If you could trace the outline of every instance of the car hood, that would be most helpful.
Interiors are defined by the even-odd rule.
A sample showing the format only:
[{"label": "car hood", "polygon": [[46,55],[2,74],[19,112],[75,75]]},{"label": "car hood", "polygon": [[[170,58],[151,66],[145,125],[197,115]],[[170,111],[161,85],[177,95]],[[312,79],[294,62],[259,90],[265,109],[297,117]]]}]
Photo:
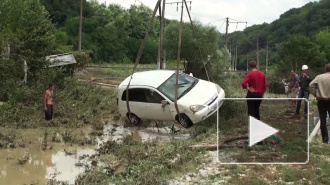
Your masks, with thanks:
[{"label": "car hood", "polygon": [[218,85],[214,83],[202,80],[198,80],[200,81],[186,94],[178,100],[178,103],[188,105],[203,105],[211,99],[214,95],[218,94],[217,89],[217,87]]}]

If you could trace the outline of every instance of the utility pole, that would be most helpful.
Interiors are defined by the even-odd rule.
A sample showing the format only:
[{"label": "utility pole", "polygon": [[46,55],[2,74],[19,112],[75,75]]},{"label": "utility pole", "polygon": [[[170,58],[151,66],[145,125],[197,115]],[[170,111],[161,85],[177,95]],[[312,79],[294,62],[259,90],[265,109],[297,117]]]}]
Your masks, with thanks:
[{"label": "utility pole", "polygon": [[[228,33],[229,19],[227,16],[226,21],[226,26],[225,41],[225,48],[227,51],[227,42],[228,38],[227,40]],[[224,57],[224,70],[226,70],[226,60]],[[232,58],[231,61],[233,61]],[[232,66],[233,68],[235,67],[233,66]]]},{"label": "utility pole", "polygon": [[158,50],[158,54],[157,63],[158,69],[165,69],[166,67],[166,53],[164,47],[165,29],[165,4],[169,4],[165,2],[167,1],[165,0],[163,0],[163,7],[160,3],[159,6],[159,16],[160,24],[159,37]]},{"label": "utility pole", "polygon": [[233,56],[231,55],[232,51],[232,47],[230,43],[229,49],[230,57],[230,66],[229,70],[233,70]]},{"label": "utility pole", "polygon": [[181,12],[180,25],[179,32],[178,47],[178,51],[177,56],[178,64],[181,59],[181,52],[182,36],[182,32],[183,16],[183,0],[182,0]]},{"label": "utility pole", "polygon": [[162,69],[166,69],[166,52],[163,46],[164,46],[165,30],[165,8],[166,0],[163,0],[163,6],[162,17],[161,15],[162,19],[161,25],[162,29],[162,36],[161,41],[162,39],[162,44],[161,48],[162,56],[161,63]]},{"label": "utility pole", "polygon": [[226,27],[225,40],[225,46],[227,49],[227,41],[228,31],[229,23],[229,19],[227,16],[226,21]]},{"label": "utility pole", "polygon": [[[161,15],[163,22],[162,20],[161,25],[163,32],[161,37],[163,37],[164,38],[160,39],[163,45],[163,41],[165,36],[165,28],[164,24],[166,23],[165,20],[165,4],[175,4],[177,5],[176,10],[177,12],[179,9],[179,4],[181,4],[181,19],[182,21],[183,11],[183,3],[185,2],[181,1],[171,2],[166,3],[165,0],[163,0],[163,10]],[[159,52],[160,53],[162,53],[162,57],[159,56],[160,64],[159,70],[160,69],[165,69],[166,67],[166,50],[162,48],[164,47],[162,45],[161,48]],[[190,3],[190,5],[189,9],[191,10],[191,5],[192,1],[186,1],[186,3]],[[161,54],[157,54],[159,55]],[[180,44],[181,46],[181,43]]]},{"label": "utility pole", "polygon": [[234,71],[237,71],[237,62],[238,48],[236,44],[236,50],[235,55],[236,53],[235,60],[235,66],[233,67],[235,67]]},{"label": "utility pole", "polygon": [[[247,26],[247,22],[245,22],[234,20],[236,22],[229,22],[229,17],[227,17],[226,20],[226,26],[225,41],[225,47],[227,50],[228,38],[228,31],[229,23],[237,23],[235,24],[241,23],[245,23]],[[233,70],[236,70],[237,65],[236,67],[234,62],[234,65],[232,66]],[[224,67],[226,63],[226,62],[224,59]],[[236,63],[237,63],[237,59],[236,59]],[[234,61],[235,59],[233,60],[231,61]],[[231,51],[230,52],[231,54]]]},{"label": "utility pole", "polygon": [[162,17],[162,13],[161,2],[158,7],[159,13],[159,18],[160,24],[159,31],[159,35],[158,50],[157,63],[158,69],[163,69],[162,60],[162,36],[163,32],[162,28],[163,30],[162,23],[163,19]]},{"label": "utility pole", "polygon": [[83,4],[83,0],[80,0],[80,10],[79,25],[79,33],[78,38],[79,36],[78,41],[78,51],[81,51],[82,37],[82,14]]},{"label": "utility pole", "polygon": [[246,64],[246,69],[248,72],[248,52],[246,56],[247,57]]},{"label": "utility pole", "polygon": [[259,36],[257,33],[257,69],[259,69]]},{"label": "utility pole", "polygon": [[266,49],[266,73],[268,70],[268,42],[267,40]]}]

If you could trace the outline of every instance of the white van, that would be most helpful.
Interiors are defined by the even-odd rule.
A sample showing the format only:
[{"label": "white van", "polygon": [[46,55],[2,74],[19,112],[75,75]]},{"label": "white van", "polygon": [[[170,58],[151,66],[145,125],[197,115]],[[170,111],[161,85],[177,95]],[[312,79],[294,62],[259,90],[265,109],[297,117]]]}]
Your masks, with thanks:
[{"label": "white van", "polygon": [[[194,124],[204,120],[215,112],[216,112],[217,103],[219,102],[219,107],[221,106],[225,97],[225,93],[221,87],[214,83],[195,78],[183,73],[179,73],[178,78],[178,93],[177,104],[180,115],[178,115],[174,103],[175,99],[176,71],[172,70],[153,70],[151,71],[137,72],[125,79],[118,87],[118,97],[117,102],[120,114],[128,118],[130,122],[136,125],[140,124],[142,119],[153,120],[178,121],[183,127],[188,128]],[[129,106],[131,114],[129,115],[126,102],[127,97],[126,92],[127,86],[131,77],[128,94]]]}]

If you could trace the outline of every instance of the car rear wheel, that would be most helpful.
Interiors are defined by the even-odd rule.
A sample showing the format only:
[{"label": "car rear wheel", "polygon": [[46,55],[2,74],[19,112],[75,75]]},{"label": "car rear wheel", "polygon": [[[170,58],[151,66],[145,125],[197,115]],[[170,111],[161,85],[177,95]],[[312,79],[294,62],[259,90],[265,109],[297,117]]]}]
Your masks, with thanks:
[{"label": "car rear wheel", "polygon": [[138,116],[133,113],[127,113],[127,117],[130,122],[135,125],[140,125],[141,124],[141,120]]},{"label": "car rear wheel", "polygon": [[193,124],[189,117],[185,114],[181,114],[176,116],[176,120],[185,128],[190,128]]}]

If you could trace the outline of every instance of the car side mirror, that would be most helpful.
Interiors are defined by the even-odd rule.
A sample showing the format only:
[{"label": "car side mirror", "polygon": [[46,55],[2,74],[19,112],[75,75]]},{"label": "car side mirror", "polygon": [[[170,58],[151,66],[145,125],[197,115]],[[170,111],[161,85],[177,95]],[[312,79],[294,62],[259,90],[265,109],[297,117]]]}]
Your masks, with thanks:
[{"label": "car side mirror", "polygon": [[165,100],[162,100],[161,103],[163,107],[164,107],[170,103]]}]

